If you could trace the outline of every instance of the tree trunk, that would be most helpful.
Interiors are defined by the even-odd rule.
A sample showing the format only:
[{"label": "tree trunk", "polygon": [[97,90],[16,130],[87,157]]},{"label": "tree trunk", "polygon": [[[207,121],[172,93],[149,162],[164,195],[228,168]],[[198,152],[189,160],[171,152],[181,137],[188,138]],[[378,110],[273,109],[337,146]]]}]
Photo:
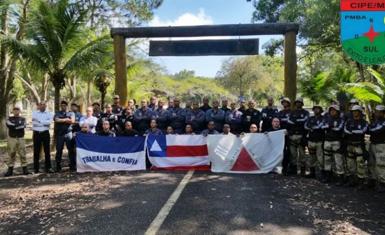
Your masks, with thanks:
[{"label": "tree trunk", "polygon": [[104,106],[106,93],[104,90],[102,93],[101,91],[101,109],[104,110]]},{"label": "tree trunk", "polygon": [[7,113],[7,108],[8,106],[4,104],[3,104],[1,105],[0,106],[0,139],[5,139],[7,136],[7,129],[6,125]]},{"label": "tree trunk", "polygon": [[54,86],[54,111],[57,112],[60,110],[60,102],[61,94],[60,96],[61,87]]},{"label": "tree trunk", "polygon": [[93,81],[89,80],[87,82],[87,91],[86,95],[87,103],[87,107],[89,107],[90,106],[92,101],[91,98],[92,100],[91,94],[91,90],[92,82]]}]

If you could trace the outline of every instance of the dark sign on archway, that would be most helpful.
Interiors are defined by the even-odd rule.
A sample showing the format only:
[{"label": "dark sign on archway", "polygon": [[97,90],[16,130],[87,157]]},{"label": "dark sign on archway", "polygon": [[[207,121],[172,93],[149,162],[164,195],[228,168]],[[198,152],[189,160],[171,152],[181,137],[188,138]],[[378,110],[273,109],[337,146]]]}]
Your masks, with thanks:
[{"label": "dark sign on archway", "polygon": [[[115,67],[115,91],[120,97],[121,105],[126,105],[127,99],[126,51],[125,44],[125,38],[147,38],[196,37],[219,36],[245,36],[268,35],[284,35],[285,39],[284,48],[284,95],[294,100],[296,96],[296,74],[297,70],[296,51],[296,36],[300,25],[293,23],[264,23],[262,24],[241,24],[219,25],[186,26],[166,27],[142,27],[120,28],[112,28],[111,33],[114,43]],[[258,39],[241,39],[237,40],[229,39],[225,40],[208,40],[186,41],[151,41],[149,54],[153,56],[186,56],[209,55],[243,55],[258,54],[258,47],[259,43]]]}]

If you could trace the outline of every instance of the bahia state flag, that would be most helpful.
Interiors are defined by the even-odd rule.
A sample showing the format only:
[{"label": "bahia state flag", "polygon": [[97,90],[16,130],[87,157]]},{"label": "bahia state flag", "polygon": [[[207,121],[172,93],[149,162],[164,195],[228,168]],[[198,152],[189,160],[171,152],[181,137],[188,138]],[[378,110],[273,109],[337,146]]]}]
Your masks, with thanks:
[{"label": "bahia state flag", "polygon": [[188,170],[192,169],[199,170],[209,170],[208,148],[207,150],[206,136],[198,135],[148,135],[147,140],[147,150],[149,159],[154,169],[184,170]]},{"label": "bahia state flag", "polygon": [[144,149],[145,137],[108,137],[84,134],[77,134],[76,138],[77,172],[92,172],[115,171],[124,171],[145,170],[146,166],[145,153]]}]

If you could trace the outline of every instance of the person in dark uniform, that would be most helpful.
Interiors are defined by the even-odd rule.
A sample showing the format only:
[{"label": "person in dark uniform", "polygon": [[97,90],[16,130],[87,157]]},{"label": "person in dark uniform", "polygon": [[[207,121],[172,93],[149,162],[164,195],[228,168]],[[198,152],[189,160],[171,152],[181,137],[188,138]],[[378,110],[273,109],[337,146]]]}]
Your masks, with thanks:
[{"label": "person in dark uniform", "polygon": [[306,138],[306,131],[304,125],[307,120],[309,116],[309,112],[303,108],[304,103],[302,98],[297,98],[295,101],[295,110],[291,111],[288,123],[290,126],[288,131],[290,140],[291,165],[291,167],[297,171],[297,165],[300,164],[300,172],[301,176],[305,177],[306,171],[306,160],[305,156]]},{"label": "person in dark uniform", "polygon": [[123,109],[120,104],[120,99],[119,95],[115,95],[113,99],[113,104],[111,105],[112,109],[112,113],[117,116],[120,116],[122,113]]},{"label": "person in dark uniform", "polygon": [[157,104],[156,106],[157,101],[157,97],[153,96],[150,98],[150,104],[149,102],[148,108],[152,110],[153,111],[157,109]]},{"label": "person in dark uniform", "polygon": [[262,125],[261,132],[265,132],[269,130],[271,128],[272,120],[273,118],[277,116],[278,112],[278,109],[274,106],[274,101],[272,97],[270,97],[267,99],[267,103],[268,105],[264,108],[263,108],[261,112],[262,120]]},{"label": "person in dark uniform", "polygon": [[[314,115],[308,118],[308,119],[305,123],[305,128],[308,133],[307,141],[308,139],[308,148],[310,159],[309,164],[310,174],[307,176],[310,178],[316,178],[316,167],[318,167],[319,172],[325,173],[325,169],[323,168],[324,164],[323,151],[323,144],[325,135],[324,133],[324,129],[322,128],[323,124],[323,118],[322,114],[323,110],[320,105],[314,105],[313,108]],[[324,177],[324,174],[321,174],[318,178],[320,179]],[[328,172],[330,172],[329,166],[331,163],[328,164],[327,167]]]},{"label": "person in dark uniform", "polygon": [[222,132],[223,128],[223,125],[225,121],[225,111],[219,108],[219,102],[216,100],[215,99],[212,103],[213,106],[212,109],[208,110],[206,113],[206,121],[207,123],[211,121],[213,121],[215,126],[215,128],[218,132]]},{"label": "person in dark uniform", "polygon": [[134,113],[132,109],[127,109],[123,110],[126,111],[119,117],[118,121],[119,131],[117,132],[122,132],[125,128],[125,126],[128,121],[132,123],[134,123]]},{"label": "person in dark uniform", "polygon": [[238,110],[238,111],[242,112],[243,115],[244,113],[247,109],[246,105],[246,101],[243,99],[241,99],[240,102],[240,106]]},{"label": "person in dark uniform", "polygon": [[150,122],[154,115],[152,111],[148,108],[146,100],[142,100],[141,103],[141,108],[136,110],[134,117],[135,125],[134,123],[135,129],[140,133],[138,134],[143,135],[149,127],[150,126]]},{"label": "person in dark uniform", "polygon": [[73,136],[72,130],[72,126],[75,122],[75,113],[67,111],[68,104],[66,101],[62,101],[60,105],[60,111],[55,114],[54,119],[55,123],[56,145],[56,171],[60,173],[62,168],[61,166],[62,156],[64,145],[65,144],[67,148],[70,161],[70,170],[76,169],[76,159],[74,155],[74,151],[72,151],[72,144],[71,144]]},{"label": "person in dark uniform", "polygon": [[112,106],[108,104],[106,105],[106,109],[104,113],[102,113],[97,126],[97,131],[102,129],[102,125],[104,121],[109,121],[110,123],[110,129],[115,132],[119,128],[117,127],[118,121],[118,116],[112,112]]},{"label": "person in dark uniform", "polygon": [[261,115],[260,111],[255,108],[255,102],[253,101],[249,101],[248,106],[249,108],[243,112],[243,119],[242,124],[243,122],[243,128],[244,132],[248,132],[251,124],[255,124],[259,131],[259,127],[261,119]]},{"label": "person in dark uniform", "polygon": [[104,120],[102,124],[102,130],[97,133],[98,136],[104,136],[111,137],[115,137],[116,135],[112,130],[111,132],[110,126],[110,122],[106,120]]},{"label": "person in dark uniform", "polygon": [[159,129],[163,131],[161,132],[165,132],[167,127],[169,124],[169,111],[165,109],[164,108],[164,102],[161,100],[158,101],[158,105],[156,108],[153,112],[157,122],[158,126]]},{"label": "person in dark uniform", "polygon": [[163,135],[163,133],[158,127],[157,129],[157,124],[156,119],[152,119],[150,122],[150,128],[146,130],[145,135],[150,135],[148,134],[155,135]]},{"label": "person in dark uniform", "polygon": [[219,134],[219,132],[215,129],[215,125],[214,121],[209,121],[207,125],[207,129],[204,130],[204,132],[203,130],[201,134],[204,136],[210,135],[213,134]]},{"label": "person in dark uniform", "polygon": [[233,101],[230,105],[231,109],[226,113],[225,118],[225,123],[226,123],[230,125],[231,132],[236,135],[238,135],[243,131],[242,126],[242,112],[238,111],[236,108],[236,103],[234,102]]},{"label": "person in dark uniform", "polygon": [[174,99],[174,106],[169,112],[170,121],[170,125],[174,130],[176,134],[182,134],[184,131],[185,126],[186,116],[185,110],[180,107],[180,100],[178,99]]},{"label": "person in dark uniform", "polygon": [[340,114],[340,107],[337,105],[331,105],[328,110],[328,115],[324,115],[324,119],[322,128],[325,130],[325,139],[323,147],[323,161],[320,162],[321,166],[320,168],[324,170],[323,175],[321,171],[321,182],[327,182],[331,180],[331,171],[333,171],[336,177],[337,183],[340,186],[344,184],[345,166],[345,160],[341,150],[342,144],[344,124],[344,121]]},{"label": "person in dark uniform", "polygon": [[139,132],[134,129],[133,128],[132,122],[130,121],[126,121],[125,123],[125,127],[119,134],[119,136],[127,136],[125,137],[139,136]]},{"label": "person in dark uniform", "polygon": [[92,105],[93,109],[93,116],[99,119],[100,118],[102,113],[101,110],[100,104],[98,102],[94,102]]},{"label": "person in dark uniform", "polygon": [[221,108],[225,113],[226,114],[230,109],[228,106],[228,100],[227,99],[223,99],[222,101],[222,105]]},{"label": "person in dark uniform", "polygon": [[4,176],[7,177],[13,175],[13,171],[17,153],[19,155],[23,173],[25,175],[29,174],[27,167],[26,151],[24,135],[25,135],[26,122],[25,118],[20,115],[21,112],[20,107],[16,106],[13,109],[13,115],[7,119],[6,125],[8,128],[8,137],[7,146],[8,154],[6,159],[6,163],[8,167],[8,169]]},{"label": "person in dark uniform", "polygon": [[77,103],[72,103],[71,106],[71,112],[73,112],[75,116],[75,121],[72,125],[72,131],[73,135],[71,141],[71,145],[69,149],[68,150],[68,154],[71,155],[70,159],[75,162],[72,162],[71,164],[70,171],[76,171],[76,148],[75,133],[79,132],[81,131],[80,122],[83,118],[82,114],[79,111],[79,105],[75,104]]},{"label": "person in dark uniform", "polygon": [[211,107],[209,105],[209,98],[205,97],[203,99],[203,104],[200,108],[201,110],[205,112],[211,109]]},{"label": "person in dark uniform", "polygon": [[[291,102],[289,98],[285,97],[284,96],[281,100],[281,104],[283,108],[278,112],[277,117],[279,118],[280,122],[281,129],[289,130],[289,126],[288,121],[290,116],[291,110],[290,105],[291,107]],[[293,174],[295,173],[296,175],[296,169],[292,168],[291,167],[291,172],[289,171],[290,159],[290,150],[289,146],[290,140],[288,134],[286,134],[285,137],[284,154],[282,164],[282,171],[283,175]]]},{"label": "person in dark uniform", "polygon": [[280,119],[277,117],[273,117],[271,123],[272,121],[271,127],[266,131],[269,132],[275,131],[282,130],[280,123]]},{"label": "person in dark uniform", "polygon": [[348,178],[347,186],[356,186],[358,183],[361,189],[363,186],[364,180],[366,176],[366,170],[367,170],[365,162],[366,160],[364,155],[366,150],[363,148],[365,147],[364,142],[365,134],[368,130],[368,126],[367,122],[363,118],[362,111],[362,107],[358,105],[354,105],[351,109],[352,114],[352,118],[350,118],[346,121],[344,130],[345,138],[347,145],[347,180]]},{"label": "person in dark uniform", "polygon": [[205,117],[205,112],[200,109],[197,101],[194,101],[193,104],[192,110],[186,112],[186,124],[190,124],[195,133],[199,134],[200,133],[202,132],[205,126],[205,121],[206,115]]}]

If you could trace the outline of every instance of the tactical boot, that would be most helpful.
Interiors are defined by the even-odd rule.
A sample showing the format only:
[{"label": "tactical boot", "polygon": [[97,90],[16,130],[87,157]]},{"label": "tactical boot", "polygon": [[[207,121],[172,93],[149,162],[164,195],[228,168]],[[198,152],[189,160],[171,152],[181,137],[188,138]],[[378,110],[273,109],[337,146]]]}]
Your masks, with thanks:
[{"label": "tactical boot", "polygon": [[300,175],[301,177],[305,177],[306,175],[306,168],[305,167],[301,167],[300,170]]},{"label": "tactical boot", "polygon": [[27,168],[28,167],[22,167],[22,171],[24,175],[26,175],[30,174]]},{"label": "tactical boot", "polygon": [[4,175],[4,177],[8,177],[13,175],[13,167],[9,167],[7,171]]},{"label": "tactical boot", "polygon": [[315,178],[316,175],[315,174],[316,170],[315,167],[311,167],[310,170],[310,174],[305,177],[310,178]]}]

